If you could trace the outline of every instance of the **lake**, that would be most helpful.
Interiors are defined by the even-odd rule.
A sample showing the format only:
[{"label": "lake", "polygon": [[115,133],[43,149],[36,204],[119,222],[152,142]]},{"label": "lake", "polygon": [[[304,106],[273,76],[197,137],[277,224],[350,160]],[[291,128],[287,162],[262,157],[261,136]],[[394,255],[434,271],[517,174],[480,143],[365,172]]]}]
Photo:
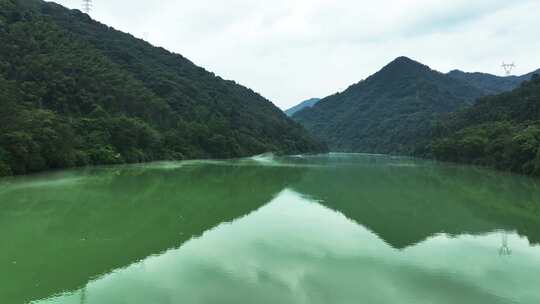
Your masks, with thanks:
[{"label": "lake", "polygon": [[239,160],[167,162],[127,166],[76,169],[0,180],[0,303],[70,304],[269,303],[332,303],[404,304],[467,303],[481,304],[514,303],[540,304],[540,183],[535,179],[473,167],[378,155],[330,154],[326,155],[281,157],[263,156]]}]

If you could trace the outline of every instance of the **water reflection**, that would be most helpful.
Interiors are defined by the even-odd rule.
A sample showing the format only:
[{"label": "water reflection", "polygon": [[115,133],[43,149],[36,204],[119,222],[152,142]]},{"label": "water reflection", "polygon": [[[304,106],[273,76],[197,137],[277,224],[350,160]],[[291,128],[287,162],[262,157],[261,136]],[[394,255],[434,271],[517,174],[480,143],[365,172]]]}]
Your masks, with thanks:
[{"label": "water reflection", "polygon": [[299,183],[291,185],[297,192],[308,194],[315,198],[323,201],[327,207],[341,212],[350,218],[374,231],[395,248],[406,248],[438,233],[446,233],[451,235],[487,233],[500,229],[507,230],[516,230],[534,243],[540,243],[540,188],[537,180],[473,167],[434,163],[426,161],[395,157],[338,154],[338,156],[319,156],[315,160],[307,158],[301,162],[327,163],[327,166],[307,171]]},{"label": "water reflection", "polygon": [[104,168],[63,172],[14,179],[2,184],[0,188],[0,239],[2,243],[0,254],[0,303],[26,303],[62,292],[80,288],[93,278],[97,277],[177,246],[188,240],[221,223],[234,220],[264,205],[285,187],[299,179],[301,172],[294,168],[262,168],[255,166],[218,165],[211,163],[188,164],[172,170],[169,166],[139,166]]},{"label": "water reflection", "polygon": [[89,283],[84,290],[37,302],[60,304],[78,303],[83,296],[87,303],[337,303],[360,302],[373,303],[538,303],[540,295],[534,292],[540,282],[540,249],[529,245],[527,240],[514,233],[507,234],[519,259],[501,260],[497,254],[500,238],[497,232],[477,236],[463,235],[455,238],[441,233],[403,251],[395,249],[371,231],[333,210],[290,190],[285,190],[268,204],[247,216],[230,223],[223,224],[186,243],[179,248],[170,250],[161,255],[152,257]]},{"label": "water reflection", "polygon": [[512,252],[508,243],[508,233],[505,231],[501,231],[502,239],[502,244],[500,248],[499,249],[499,255],[504,256],[509,256],[513,253]]},{"label": "water reflection", "polygon": [[376,155],[335,154],[278,158],[272,156],[230,161],[195,161],[66,171],[0,181],[0,268],[0,303],[211,303],[347,303],[360,301],[373,303],[539,303],[540,294],[533,286],[538,283],[540,228],[540,189],[536,180],[475,168]]}]

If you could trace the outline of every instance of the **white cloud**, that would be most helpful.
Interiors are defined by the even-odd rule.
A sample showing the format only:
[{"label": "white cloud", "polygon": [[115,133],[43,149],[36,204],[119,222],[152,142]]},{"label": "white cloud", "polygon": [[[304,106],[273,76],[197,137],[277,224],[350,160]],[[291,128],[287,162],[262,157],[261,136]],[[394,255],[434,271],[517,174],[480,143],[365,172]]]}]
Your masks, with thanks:
[{"label": "white cloud", "polygon": [[[234,0],[222,1],[214,0],[112,1],[94,0],[93,18],[139,37],[147,37],[150,42],[181,54],[198,64],[225,78],[232,79],[254,89],[281,107],[286,108],[310,97],[323,97],[341,90],[373,73],[397,56],[409,56],[443,72],[456,68],[468,71],[480,71],[501,74],[500,61],[515,61],[518,65],[517,73],[526,73],[540,67],[540,31],[537,14],[540,10],[540,1],[532,0],[383,0],[375,1],[353,0]],[[80,8],[81,0],[56,0],[71,8]]]}]

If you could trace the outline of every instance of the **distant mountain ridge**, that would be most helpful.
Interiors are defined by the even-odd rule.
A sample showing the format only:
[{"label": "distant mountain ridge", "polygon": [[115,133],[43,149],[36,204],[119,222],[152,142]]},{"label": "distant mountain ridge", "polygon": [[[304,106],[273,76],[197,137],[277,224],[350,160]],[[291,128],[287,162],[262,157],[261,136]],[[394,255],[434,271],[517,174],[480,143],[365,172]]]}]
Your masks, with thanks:
[{"label": "distant mountain ridge", "polygon": [[311,108],[305,108],[292,116],[318,138],[326,142],[333,151],[407,154],[415,150],[415,146],[426,143],[431,135],[432,123],[437,117],[473,103],[476,98],[485,95],[485,91],[467,83],[431,69],[427,66],[406,57],[399,57],[379,71],[365,80],[351,86],[343,92],[324,98]]},{"label": "distant mountain ridge", "polygon": [[308,108],[312,107],[322,99],[320,98],[313,98],[306,100],[293,107],[289,109],[284,111],[289,117],[293,116],[296,112],[303,110],[304,108]]},{"label": "distant mountain ridge", "polygon": [[483,90],[486,95],[497,94],[510,91],[517,88],[525,81],[530,80],[534,73],[540,73],[540,69],[533,72],[520,76],[511,76],[503,77],[490,74],[477,72],[471,73],[458,70],[454,70],[448,73],[447,75],[453,78],[458,79]]}]

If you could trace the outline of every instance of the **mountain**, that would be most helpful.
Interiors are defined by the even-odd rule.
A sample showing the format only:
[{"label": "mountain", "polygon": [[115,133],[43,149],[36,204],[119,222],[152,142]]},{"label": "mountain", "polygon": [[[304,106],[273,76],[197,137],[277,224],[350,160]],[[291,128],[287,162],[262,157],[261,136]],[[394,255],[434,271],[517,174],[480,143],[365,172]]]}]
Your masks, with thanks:
[{"label": "mountain", "polygon": [[304,108],[308,108],[312,107],[322,99],[318,98],[313,98],[304,101],[297,105],[285,111],[286,114],[290,117],[294,115],[297,112],[304,109]]},{"label": "mountain", "polygon": [[540,69],[534,72],[520,76],[514,76],[502,77],[490,74],[482,73],[469,73],[458,70],[454,70],[448,73],[447,75],[453,78],[463,81],[484,91],[486,95],[492,95],[510,91],[519,87],[522,82],[530,80],[534,73],[540,73]]},{"label": "mountain", "polygon": [[427,143],[431,135],[432,122],[440,115],[451,112],[470,104],[477,98],[485,94],[482,90],[431,69],[427,66],[405,57],[399,57],[375,74],[365,80],[353,85],[343,92],[324,98],[313,107],[297,112],[293,117],[317,137],[326,142],[333,151],[383,153],[409,153],[415,150],[415,146]]},{"label": "mountain", "polygon": [[473,106],[449,115],[437,122],[430,148],[432,156],[441,160],[477,164],[520,173],[534,175],[540,175],[540,76],[534,74],[531,81],[525,82],[518,88],[511,92],[482,98]]},{"label": "mountain", "polygon": [[21,174],[49,169],[89,165],[127,163],[166,159],[239,157],[267,152],[298,153],[322,150],[322,145],[317,142],[298,124],[289,119],[283,112],[257,93],[234,82],[225,80],[197,66],[185,58],[99,23],[77,10],[69,10],[59,5],[38,0],[1,0],[0,5],[0,152],[0,175]]}]

